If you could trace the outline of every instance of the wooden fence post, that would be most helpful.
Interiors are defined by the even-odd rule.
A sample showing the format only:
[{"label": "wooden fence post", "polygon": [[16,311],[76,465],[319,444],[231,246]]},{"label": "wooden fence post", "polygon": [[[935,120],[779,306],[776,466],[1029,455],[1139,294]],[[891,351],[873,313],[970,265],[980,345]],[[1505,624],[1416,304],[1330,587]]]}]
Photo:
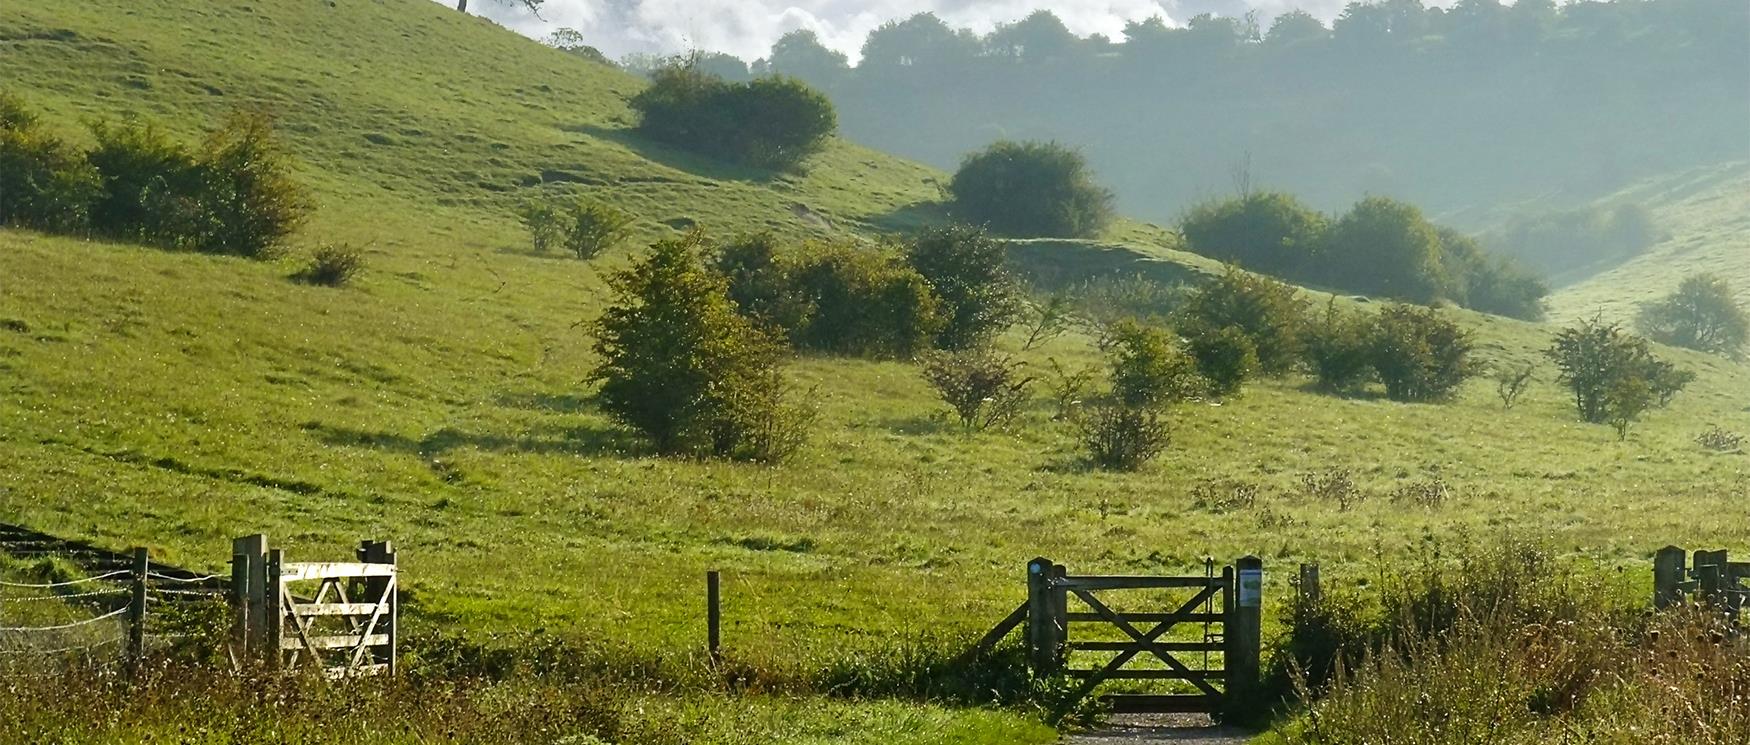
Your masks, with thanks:
[{"label": "wooden fence post", "polygon": [[1051,640],[1050,626],[1055,622],[1050,600],[1050,582],[1053,564],[1049,559],[1038,557],[1029,562],[1027,566],[1028,597],[1027,640],[1029,664],[1036,675],[1044,676],[1056,672],[1053,668],[1054,646]]},{"label": "wooden fence post", "polygon": [[[1056,671],[1067,667],[1068,659],[1068,608],[1068,590],[1060,584],[1051,584],[1049,593],[1050,603],[1050,629],[1051,670]],[[1067,566],[1054,563],[1049,577],[1053,580],[1063,580],[1067,575]]]},{"label": "wooden fence post", "polygon": [[1656,551],[1654,562],[1654,607],[1660,609],[1667,608],[1681,603],[1682,597],[1680,585],[1684,579],[1686,560],[1686,550],[1675,546],[1667,546]]},{"label": "wooden fence post", "polygon": [[1322,601],[1322,592],[1320,580],[1320,566],[1316,563],[1301,563],[1299,567],[1299,575],[1298,592],[1301,603],[1305,606],[1316,606]]},{"label": "wooden fence post", "polygon": [[[234,539],[232,555],[244,557],[242,594],[240,604],[241,614],[240,621],[243,625],[245,648],[260,653],[265,649],[267,632],[267,573],[268,538],[261,533]],[[233,567],[233,577],[237,576],[238,569]]]},{"label": "wooden fence post", "polygon": [[708,570],[706,575],[707,593],[707,646],[709,658],[713,667],[720,667],[722,663],[720,648],[720,626],[721,620],[720,597],[720,570]]},{"label": "wooden fence post", "polygon": [[[400,578],[397,573],[392,586],[388,577],[368,577],[364,585],[367,596],[378,602],[389,603],[389,608],[378,621],[388,639],[387,649],[380,658],[372,661],[387,665],[388,674],[393,677],[398,671],[398,620],[399,604],[398,599]],[[359,550],[359,557],[363,563],[397,565],[397,555],[390,541],[364,541]]]},{"label": "wooden fence post", "polygon": [[144,630],[147,608],[149,564],[149,553],[146,547],[137,547],[132,550],[133,557],[132,570],[132,597],[127,616],[129,625],[128,654],[130,666],[137,668],[144,657]]},{"label": "wooden fence post", "polygon": [[264,631],[264,651],[269,665],[276,668],[281,665],[282,658],[281,654],[284,612],[282,601],[283,596],[281,571],[284,561],[284,549],[270,549],[264,568],[265,579],[264,586],[264,610],[260,622]]},{"label": "wooden fence post", "polygon": [[240,553],[233,553],[231,560],[231,587],[229,599],[233,614],[232,643],[235,653],[233,662],[234,666],[241,665],[248,657],[250,648],[249,583],[249,560],[247,555]]},{"label": "wooden fence post", "polygon": [[1261,621],[1263,574],[1263,561],[1256,556],[1248,555],[1237,560],[1233,577],[1233,606],[1224,628],[1227,649],[1225,663],[1228,685],[1228,697],[1232,706],[1248,705],[1260,681]]}]

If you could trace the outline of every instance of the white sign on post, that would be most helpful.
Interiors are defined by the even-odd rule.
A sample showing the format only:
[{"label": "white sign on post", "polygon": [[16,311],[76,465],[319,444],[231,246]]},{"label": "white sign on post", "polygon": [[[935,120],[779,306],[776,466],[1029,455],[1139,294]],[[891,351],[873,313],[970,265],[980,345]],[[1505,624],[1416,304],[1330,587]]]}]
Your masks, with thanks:
[{"label": "white sign on post", "polygon": [[1238,605],[1242,607],[1259,607],[1261,603],[1263,570],[1241,570],[1238,574]]}]

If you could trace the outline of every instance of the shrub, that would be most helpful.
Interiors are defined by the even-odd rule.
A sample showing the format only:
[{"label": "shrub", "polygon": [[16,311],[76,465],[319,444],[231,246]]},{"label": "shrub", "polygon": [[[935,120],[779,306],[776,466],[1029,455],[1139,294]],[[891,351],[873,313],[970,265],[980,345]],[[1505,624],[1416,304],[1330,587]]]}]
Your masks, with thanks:
[{"label": "shrub", "polygon": [[1438,227],[1435,232],[1440,239],[1446,295],[1463,306],[1483,312],[1527,320],[1541,320],[1545,314],[1543,300],[1549,293],[1549,288],[1542,280],[1520,268],[1510,259],[1488,256],[1475,240],[1450,228]]},{"label": "shrub", "polygon": [[1710,274],[1697,274],[1684,279],[1677,290],[1661,300],[1643,306],[1639,316],[1639,328],[1649,338],[1657,342],[1730,357],[1739,357],[1750,342],[1750,313],[1734,299],[1732,289],[1726,279]]},{"label": "shrub", "polygon": [[1189,338],[1188,350],[1195,361],[1200,375],[1207,380],[1211,393],[1224,396],[1238,393],[1244,382],[1255,374],[1259,366],[1258,357],[1250,337],[1237,327],[1229,326],[1217,330],[1198,333]]},{"label": "shrub", "polygon": [[1726,453],[1733,453],[1742,452],[1742,447],[1745,439],[1743,435],[1726,430],[1717,425],[1697,436],[1696,443],[1704,448],[1715,452]]},{"label": "shrub", "polygon": [[1391,499],[1397,503],[1406,503],[1427,508],[1438,508],[1444,506],[1454,495],[1454,488],[1444,480],[1436,477],[1429,479],[1415,481],[1399,485],[1393,492]]},{"label": "shrub", "polygon": [[736,312],[721,277],[705,268],[700,253],[704,236],[694,233],[684,238],[659,242],[647,258],[609,278],[616,299],[597,322],[595,350],[602,361],[589,377],[600,384],[599,401],[609,415],[647,437],[660,452],[776,461],[790,454],[800,443],[809,420],[809,413],[786,402],[787,388],[779,365],[784,355],[782,344]]},{"label": "shrub", "polygon": [[1023,309],[1019,284],[1005,268],[1005,247],[980,229],[961,226],[925,229],[909,241],[906,247],[906,260],[925,280],[941,303],[943,325],[936,338],[936,347],[953,350],[966,349],[982,344],[1015,323]]},{"label": "shrub", "polygon": [[1161,411],[1155,406],[1125,404],[1121,402],[1094,406],[1081,420],[1081,436],[1092,461],[1099,467],[1113,470],[1132,471],[1138,470],[1166,450],[1170,442],[1170,429]]},{"label": "shrub", "polygon": [[85,156],[101,175],[102,195],[92,204],[91,221],[94,229],[109,236],[173,248],[198,248],[205,225],[204,192],[208,176],[198,153],[173,140],[152,124],[131,120],[115,125],[98,121],[90,126],[97,145]]},{"label": "shrub", "polygon": [[630,214],[604,203],[589,201],[581,201],[571,207],[566,213],[562,222],[564,228],[563,239],[566,249],[580,259],[589,260],[622,241],[630,235],[633,218]]},{"label": "shrub", "polygon": [[1074,319],[1071,314],[1069,296],[1062,294],[1054,294],[1043,302],[1032,304],[1033,319],[1026,328],[1028,333],[1022,347],[1024,352],[1061,336],[1073,327]]},{"label": "shrub", "polygon": [[1254,192],[1237,198],[1197,206],[1180,222],[1180,229],[1189,251],[1254,270],[1281,276],[1297,276],[1307,271],[1326,222],[1325,217],[1284,192]]},{"label": "shrub", "polygon": [[199,198],[201,227],[194,242],[201,251],[259,258],[271,255],[301,222],[310,208],[306,191],[292,179],[290,162],[273,135],[271,118],[259,112],[237,112],[209,136],[199,155],[202,184]]},{"label": "shrub", "polygon": [[1554,277],[1593,267],[1607,266],[1640,254],[1663,237],[1663,232],[1655,223],[1647,210],[1636,205],[1622,205],[1611,208],[1592,207],[1569,211],[1519,215],[1512,218],[1503,229],[1485,236],[1484,242],[1497,253],[1513,257],[1540,273]]},{"label": "shrub", "polygon": [[729,296],[743,314],[761,323],[788,333],[802,329],[810,317],[810,307],[793,286],[794,280],[791,269],[782,262],[777,238],[769,232],[740,236],[719,248],[713,266],[728,282]]},{"label": "shrub", "polygon": [[1303,339],[1304,355],[1308,367],[1322,389],[1335,393],[1348,393],[1356,391],[1368,383],[1374,375],[1370,350],[1370,324],[1361,314],[1339,310],[1333,298],[1321,318],[1307,325]]},{"label": "shrub", "polygon": [[1624,333],[1619,326],[1594,319],[1560,331],[1547,353],[1560,371],[1560,380],[1570,388],[1581,420],[1591,423],[1612,423],[1625,435],[1627,426],[1653,406],[1667,404],[1694,376],[1654,357],[1646,340]]},{"label": "shrub", "polygon": [[1302,493],[1308,500],[1336,503],[1340,511],[1347,511],[1365,498],[1366,494],[1355,482],[1352,474],[1348,469],[1333,468],[1317,473],[1303,474],[1301,479]]},{"label": "shrub", "polygon": [[362,252],[347,245],[324,244],[317,247],[312,253],[310,263],[296,276],[299,280],[312,284],[331,287],[338,287],[345,284],[362,272],[365,263]]},{"label": "shrub", "polygon": [[1215,514],[1225,514],[1241,510],[1251,510],[1256,504],[1260,491],[1258,484],[1239,480],[1203,481],[1192,488],[1192,507]]},{"label": "shrub", "polygon": [[1512,409],[1534,379],[1536,365],[1527,363],[1519,366],[1498,366],[1494,376],[1497,384],[1497,394],[1503,403],[1504,409]]},{"label": "shrub", "polygon": [[1430,401],[1449,397],[1474,371],[1469,356],[1473,346],[1469,334],[1435,310],[1406,305],[1393,305],[1383,310],[1376,320],[1369,353],[1372,363],[1390,398],[1400,401]]},{"label": "shrub", "polygon": [[1112,193],[1094,183],[1085,159],[1079,152],[1054,142],[1022,142],[1000,141],[965,158],[949,184],[954,212],[961,218],[1007,236],[1077,238],[1098,236],[1113,218]]},{"label": "shrub", "polygon": [[651,84],[629,101],[641,120],[637,130],[651,138],[711,156],[761,167],[788,167],[822,148],[836,128],[836,115],[828,98],[797,80],[784,77],[766,77],[744,82],[728,82],[701,69],[693,59],[665,65],[653,72]]},{"label": "shrub", "polygon": [[530,234],[533,249],[537,252],[544,253],[561,243],[566,231],[565,219],[562,212],[550,204],[544,203],[535,203],[524,206],[517,214]]},{"label": "shrub", "polygon": [[0,92],[0,224],[17,225],[57,232],[77,232],[89,227],[90,206],[101,194],[100,177],[75,148],[42,130],[37,116],[16,96]]},{"label": "shrub", "polygon": [[1244,334],[1254,347],[1259,368],[1270,374],[1281,374],[1291,370],[1299,356],[1306,305],[1293,287],[1260,275],[1252,274],[1230,267],[1222,276],[1192,292],[1174,316],[1191,337],[1231,328]]},{"label": "shrub", "polygon": [[909,356],[928,347],[941,328],[939,305],[923,276],[888,254],[841,244],[819,244],[808,246],[791,271],[793,291],[808,307],[807,322],[792,335],[801,347],[838,353],[871,356]]},{"label": "shrub", "polygon": [[1444,284],[1441,268],[1442,245],[1436,230],[1415,206],[1382,197],[1369,197],[1359,202],[1332,225],[1325,235],[1317,276],[1353,291],[1417,302],[1432,302]]},{"label": "shrub", "polygon": [[1081,408],[1088,395],[1090,385],[1096,371],[1092,368],[1081,368],[1073,370],[1065,367],[1055,358],[1049,358],[1047,362],[1050,374],[1046,381],[1055,405],[1054,421],[1077,420],[1079,416]]},{"label": "shrub", "polygon": [[1021,376],[1023,364],[986,350],[928,354],[922,361],[923,377],[955,412],[966,431],[979,431],[1008,424],[1021,412],[1028,399],[1027,389],[1034,379]]},{"label": "shrub", "polygon": [[1113,395],[1124,405],[1132,407],[1146,407],[1182,401],[1199,395],[1204,389],[1204,382],[1197,374],[1195,361],[1185,351],[1178,340],[1162,328],[1146,326],[1132,322],[1121,322],[1109,330],[1105,345],[1109,358]]},{"label": "shrub", "polygon": [[1134,321],[1146,323],[1166,323],[1173,313],[1183,302],[1188,293],[1184,286],[1164,284],[1139,275],[1089,279],[1072,287],[1066,294],[1078,313],[1096,325],[1109,326],[1122,321]]}]

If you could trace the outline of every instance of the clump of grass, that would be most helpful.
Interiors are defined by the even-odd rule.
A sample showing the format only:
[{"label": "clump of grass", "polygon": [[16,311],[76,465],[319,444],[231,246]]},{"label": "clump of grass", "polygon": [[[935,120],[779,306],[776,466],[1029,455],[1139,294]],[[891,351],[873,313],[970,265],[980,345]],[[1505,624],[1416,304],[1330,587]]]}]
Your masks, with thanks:
[{"label": "clump of grass", "polygon": [[1253,508],[1258,500],[1260,488],[1256,483],[1240,480],[1214,480],[1198,484],[1192,488],[1193,508],[1216,514],[1221,514]]},{"label": "clump of grass", "polygon": [[1345,468],[1331,468],[1322,472],[1305,474],[1301,478],[1302,493],[1310,501],[1336,503],[1340,511],[1347,511],[1364,499],[1366,493],[1356,484],[1352,472]]},{"label": "clump of grass", "polygon": [[1438,477],[1428,479],[1419,480],[1399,485],[1393,492],[1391,498],[1394,503],[1404,503],[1432,509],[1442,507],[1456,494],[1451,484]]},{"label": "clump of grass", "polygon": [[1741,453],[1744,440],[1743,435],[1715,426],[1695,437],[1696,443],[1708,450],[1721,453]]}]

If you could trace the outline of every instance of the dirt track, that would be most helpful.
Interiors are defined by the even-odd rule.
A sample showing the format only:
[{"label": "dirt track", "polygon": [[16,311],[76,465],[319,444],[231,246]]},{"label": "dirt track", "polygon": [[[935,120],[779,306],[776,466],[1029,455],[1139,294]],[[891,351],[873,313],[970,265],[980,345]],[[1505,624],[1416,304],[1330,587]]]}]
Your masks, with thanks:
[{"label": "dirt track", "polygon": [[1133,715],[1114,717],[1111,723],[1097,731],[1069,736],[1062,741],[1065,745],[1239,745],[1249,740],[1249,735],[1237,729],[1213,725],[1206,716],[1198,715]]}]

